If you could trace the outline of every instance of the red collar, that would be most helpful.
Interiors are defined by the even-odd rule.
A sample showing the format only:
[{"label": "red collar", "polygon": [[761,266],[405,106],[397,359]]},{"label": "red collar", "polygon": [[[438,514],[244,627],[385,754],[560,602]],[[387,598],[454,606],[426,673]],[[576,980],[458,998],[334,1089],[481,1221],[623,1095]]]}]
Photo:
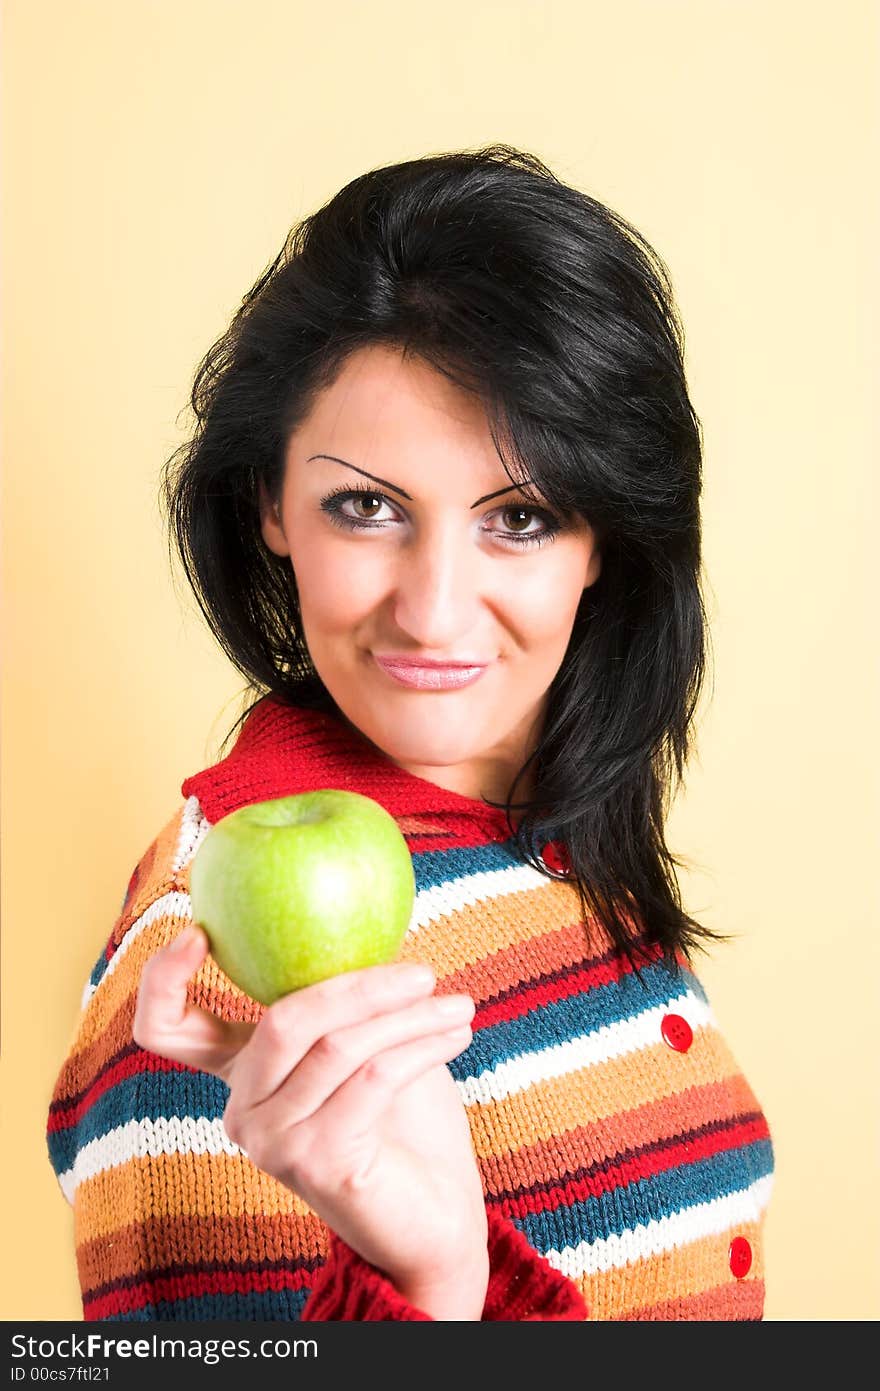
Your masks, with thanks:
[{"label": "red collar", "polygon": [[372,797],[396,818],[412,853],[509,840],[512,835],[504,811],[440,787],[399,767],[339,716],[321,711],[290,706],[265,696],[248,714],[233,748],[223,760],[185,779],[180,789],[185,797],[195,796],[210,824],[246,804],[326,787],[350,790]]}]

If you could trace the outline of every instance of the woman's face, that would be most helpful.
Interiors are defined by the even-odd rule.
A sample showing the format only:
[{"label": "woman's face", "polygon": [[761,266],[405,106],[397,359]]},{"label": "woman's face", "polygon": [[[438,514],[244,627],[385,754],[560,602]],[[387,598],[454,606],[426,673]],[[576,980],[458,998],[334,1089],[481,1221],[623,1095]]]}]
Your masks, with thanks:
[{"label": "woman's face", "polygon": [[[262,534],[271,552],[292,559],[306,641],[316,670],[341,712],[366,738],[406,770],[466,796],[504,800],[512,778],[539,739],[548,689],[563,659],[582,592],[598,578],[601,563],[592,531],[585,522],[555,531],[561,520],[539,499],[530,501],[512,484],[496,452],[482,405],[431,367],[388,346],[370,346],[351,355],[333,385],[320,395],[311,414],[289,437],[282,496],[277,513],[262,494]],[[477,666],[476,679],[461,683],[471,672],[437,670],[445,662]],[[530,783],[519,785],[516,798],[528,794]]]}]

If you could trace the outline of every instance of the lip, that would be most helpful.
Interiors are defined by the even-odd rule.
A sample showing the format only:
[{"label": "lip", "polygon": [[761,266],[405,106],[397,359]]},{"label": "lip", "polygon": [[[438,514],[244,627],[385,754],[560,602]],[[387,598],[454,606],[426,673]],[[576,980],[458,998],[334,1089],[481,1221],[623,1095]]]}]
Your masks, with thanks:
[{"label": "lip", "polygon": [[441,663],[412,658],[382,657],[374,654],[374,659],[379,668],[398,683],[411,688],[435,691],[457,689],[473,684],[487,669],[488,663],[472,663],[465,661]]}]

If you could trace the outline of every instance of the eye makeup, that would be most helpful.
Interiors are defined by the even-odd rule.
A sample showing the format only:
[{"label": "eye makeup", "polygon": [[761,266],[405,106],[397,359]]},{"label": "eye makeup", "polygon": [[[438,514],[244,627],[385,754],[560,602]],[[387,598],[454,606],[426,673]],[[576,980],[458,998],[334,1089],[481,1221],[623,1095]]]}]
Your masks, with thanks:
[{"label": "eye makeup", "polygon": [[[332,490],[321,498],[320,507],[334,525],[351,532],[384,530],[396,524],[393,519],[358,516],[343,510],[345,502],[362,500],[387,506],[397,512],[397,505],[376,488],[342,486]],[[546,509],[527,504],[509,503],[487,515],[503,517],[507,514],[522,514],[541,521],[544,529],[525,532],[488,530],[488,534],[500,540],[503,545],[518,549],[540,546],[554,539],[562,527],[558,518]]]}]

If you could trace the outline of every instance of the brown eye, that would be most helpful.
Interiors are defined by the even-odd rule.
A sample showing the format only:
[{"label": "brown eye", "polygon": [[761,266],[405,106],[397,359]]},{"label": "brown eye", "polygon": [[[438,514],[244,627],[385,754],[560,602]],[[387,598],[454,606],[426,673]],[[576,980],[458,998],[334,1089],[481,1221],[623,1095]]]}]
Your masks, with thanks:
[{"label": "brown eye", "polygon": [[554,540],[561,528],[558,518],[546,509],[533,506],[510,504],[491,515],[503,524],[500,530],[488,528],[491,534],[501,546],[522,550],[528,547],[540,546]]},{"label": "brown eye", "polygon": [[[384,506],[394,511],[394,507],[384,495],[368,488],[339,488],[322,499],[320,505],[333,524],[349,531],[379,531],[398,524],[397,519],[379,518],[378,514]],[[348,507],[355,507],[356,511],[350,511]]]},{"label": "brown eye", "polygon": [[[351,498],[352,504],[359,508],[363,505],[365,509],[357,514],[363,518],[369,519],[375,515],[376,510],[380,509],[382,505],[382,499],[376,494],[361,493]],[[368,510],[368,506],[373,506],[373,510]]]},{"label": "brown eye", "polygon": [[503,514],[506,523],[512,532],[525,531],[535,514],[531,509],[520,507],[512,506],[505,509]]}]

